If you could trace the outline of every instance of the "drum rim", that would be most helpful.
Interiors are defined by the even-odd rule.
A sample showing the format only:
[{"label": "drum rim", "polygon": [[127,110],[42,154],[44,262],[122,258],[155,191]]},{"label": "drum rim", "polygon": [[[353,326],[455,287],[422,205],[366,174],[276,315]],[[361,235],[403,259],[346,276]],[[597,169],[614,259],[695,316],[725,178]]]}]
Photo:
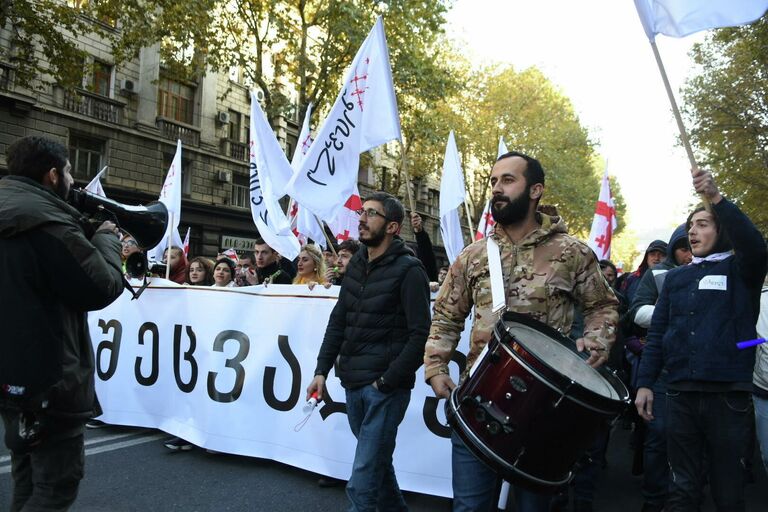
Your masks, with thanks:
[{"label": "drum rim", "polygon": [[[447,402],[447,418],[459,436],[468,438],[469,443],[465,443],[470,451],[476,450],[482,454],[482,456],[494,461],[502,467],[502,471],[506,471],[509,475],[515,475],[520,478],[527,479],[529,484],[546,488],[555,488],[569,483],[574,475],[573,470],[568,471],[566,478],[559,481],[551,481],[542,479],[519,469],[500,457],[489,448],[484,441],[474,434],[462,415],[460,409],[456,403],[458,386],[452,390]],[[498,473],[494,468],[489,468]],[[453,425],[454,421],[458,425]]]},{"label": "drum rim", "polygon": [[[503,342],[498,329],[501,325],[504,332],[523,348],[535,361],[549,372],[561,378],[572,382],[573,391],[580,391],[588,394],[591,400],[609,404],[614,408],[622,409],[631,403],[629,390],[613,371],[607,369],[604,365],[593,369],[606,380],[616,393],[618,398],[606,397],[565,376],[540,357],[527,346],[524,341],[513,337],[506,322],[517,323],[537,330],[558,342],[586,362],[588,356],[586,352],[578,352],[575,341],[552,327],[529,316],[511,311],[506,311],[497,323],[497,341],[503,346],[508,344]],[[528,364],[529,369],[534,373],[540,372],[541,369]],[[513,347],[505,347],[514,352]],[[564,392],[558,386],[558,392]],[[566,399],[570,396],[565,393]]]}]

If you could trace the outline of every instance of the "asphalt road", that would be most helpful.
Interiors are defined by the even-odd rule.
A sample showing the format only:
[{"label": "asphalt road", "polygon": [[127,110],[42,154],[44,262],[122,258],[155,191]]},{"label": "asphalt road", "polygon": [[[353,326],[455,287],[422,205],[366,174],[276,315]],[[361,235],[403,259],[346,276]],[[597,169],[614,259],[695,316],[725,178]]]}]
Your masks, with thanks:
[{"label": "asphalt road", "polygon": [[[347,501],[342,487],[320,488],[316,485],[317,475],[282,464],[266,460],[222,454],[210,454],[198,449],[187,452],[170,452],[161,443],[167,436],[159,431],[119,427],[86,431],[86,473],[73,512],[184,511],[346,511]],[[607,468],[601,472],[595,506],[597,512],[633,512],[641,509],[641,479],[630,475],[631,453],[628,447],[629,432],[615,429],[609,447]],[[768,511],[768,480],[756,454],[756,483],[747,486],[748,511]],[[413,511],[450,511],[450,500],[406,492],[406,500]],[[3,447],[0,451],[0,510],[8,510],[11,487],[8,451]],[[701,512],[714,511],[709,502]]]}]

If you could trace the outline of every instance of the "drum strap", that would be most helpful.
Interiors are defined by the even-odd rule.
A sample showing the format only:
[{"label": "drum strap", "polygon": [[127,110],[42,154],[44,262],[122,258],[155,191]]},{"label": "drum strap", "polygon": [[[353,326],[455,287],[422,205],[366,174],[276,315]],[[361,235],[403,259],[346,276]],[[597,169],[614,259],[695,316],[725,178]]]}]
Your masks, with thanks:
[{"label": "drum strap", "polygon": [[503,273],[501,265],[500,250],[499,246],[491,236],[486,237],[487,243],[487,249],[492,297],[492,311],[497,314],[501,313],[506,309],[505,288],[503,278]]}]

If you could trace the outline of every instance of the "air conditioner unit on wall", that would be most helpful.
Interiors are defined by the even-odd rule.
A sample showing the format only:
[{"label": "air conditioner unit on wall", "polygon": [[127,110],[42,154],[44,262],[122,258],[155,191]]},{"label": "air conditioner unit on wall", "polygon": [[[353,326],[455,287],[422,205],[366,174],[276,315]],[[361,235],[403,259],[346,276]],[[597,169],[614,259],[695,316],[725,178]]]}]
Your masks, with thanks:
[{"label": "air conditioner unit on wall", "polygon": [[136,93],[136,83],[129,79],[122,79],[120,82],[120,91],[124,93],[131,94]]},{"label": "air conditioner unit on wall", "polygon": [[223,112],[218,112],[216,119],[220,124],[226,124],[230,123],[231,117],[229,112],[225,112],[221,111]]},{"label": "air conditioner unit on wall", "polygon": [[260,89],[256,89],[255,93],[257,100],[262,101],[263,101],[265,97],[264,92]]},{"label": "air conditioner unit on wall", "polygon": [[232,180],[232,175],[231,171],[227,170],[219,170],[216,176],[218,181],[221,182],[226,183],[230,183]]}]

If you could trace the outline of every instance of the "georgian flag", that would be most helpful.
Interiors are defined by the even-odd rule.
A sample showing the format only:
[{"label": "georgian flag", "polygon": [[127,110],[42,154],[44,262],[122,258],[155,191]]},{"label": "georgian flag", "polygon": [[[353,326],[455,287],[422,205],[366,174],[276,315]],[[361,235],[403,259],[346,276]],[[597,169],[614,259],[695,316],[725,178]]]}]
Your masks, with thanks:
[{"label": "georgian flag", "polygon": [[250,197],[252,217],[261,237],[273,249],[286,258],[292,260],[297,257],[300,251],[299,242],[291,230],[290,223],[277,202],[284,194],[286,184],[292,173],[291,167],[275,136],[274,132],[268,122],[253,91],[251,95],[250,146]]},{"label": "georgian flag", "polygon": [[185,256],[189,257],[189,251],[190,237],[191,227],[188,227],[183,243],[183,249]]},{"label": "georgian flag", "polygon": [[389,141],[401,138],[400,123],[383,23],[379,18],[354,58],[335,103],[319,131],[304,160],[291,179],[287,189],[288,194],[321,219],[332,222],[356,188],[360,153]]},{"label": "georgian flag", "polygon": [[[491,198],[489,198],[485,206],[482,214],[480,218],[477,230],[475,234],[475,240],[479,240],[489,235],[493,230],[495,225],[495,221],[492,216],[491,209]],[[508,152],[507,147],[502,137],[500,136],[497,154],[497,159]]]},{"label": "georgian flag", "polygon": [[346,240],[359,238],[359,214],[356,212],[362,208],[362,201],[356,186],[355,191],[348,199],[333,221],[328,224],[334,235],[337,242],[340,243]]},{"label": "georgian flag", "polygon": [[644,29],[650,41],[654,41],[656,34],[662,34],[673,37],[683,37],[702,30],[747,24],[761,18],[768,8],[768,0],[635,0],[635,4]]},{"label": "georgian flag", "polygon": [[600,193],[588,241],[588,245],[595,253],[598,259],[610,259],[612,235],[617,226],[614,201],[610,190],[610,186],[607,169],[602,178]]}]

